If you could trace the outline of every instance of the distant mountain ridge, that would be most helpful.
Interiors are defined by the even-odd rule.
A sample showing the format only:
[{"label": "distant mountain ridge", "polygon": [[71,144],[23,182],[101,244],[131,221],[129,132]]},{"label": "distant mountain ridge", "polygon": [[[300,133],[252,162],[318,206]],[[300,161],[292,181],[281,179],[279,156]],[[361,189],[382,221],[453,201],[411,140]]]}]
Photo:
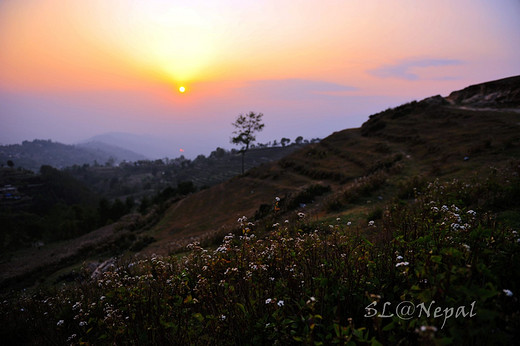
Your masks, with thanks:
[{"label": "distant mountain ridge", "polygon": [[75,146],[94,152],[98,152],[102,154],[109,154],[113,157],[118,161],[130,161],[132,162],[149,159],[146,156],[124,148],[99,141],[91,141],[78,144]]},{"label": "distant mountain ridge", "polygon": [[172,148],[172,144],[161,138],[149,135],[140,135],[131,133],[119,132],[110,132],[94,136],[79,143],[82,144],[92,142],[103,143],[112,146],[126,149],[133,152],[151,159],[157,159],[167,157],[172,157],[175,152],[177,151]]},{"label": "distant mountain ridge", "polygon": [[118,163],[124,161],[131,161],[144,158],[144,156],[134,153],[128,150],[99,143],[95,143],[78,145],[69,145],[47,140],[36,139],[32,141],[23,141],[22,144],[15,144],[0,146],[0,164],[6,165],[8,161],[12,161],[16,167],[20,167],[37,172],[42,165],[49,165],[56,168],[62,168],[75,165],[92,164],[96,163],[103,165],[108,162],[113,163]]}]

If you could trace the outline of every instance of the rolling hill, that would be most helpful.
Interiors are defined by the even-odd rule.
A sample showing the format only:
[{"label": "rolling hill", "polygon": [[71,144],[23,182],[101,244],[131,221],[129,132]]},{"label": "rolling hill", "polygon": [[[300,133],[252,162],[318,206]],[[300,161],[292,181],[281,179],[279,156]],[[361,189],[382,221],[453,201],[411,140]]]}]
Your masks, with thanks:
[{"label": "rolling hill", "polygon": [[[343,130],[293,152],[277,161],[265,163],[225,182],[200,191],[162,201],[142,214],[129,214],[120,221],[74,239],[3,256],[0,265],[2,296],[0,314],[0,333],[9,344],[56,343],[74,337],[79,343],[190,344],[372,344],[432,345],[437,344],[512,344],[518,337],[520,322],[518,297],[520,239],[517,231],[520,226],[520,76],[469,87],[445,97],[436,96],[373,114],[360,128]],[[43,290],[7,291],[28,286],[39,279]],[[405,303],[408,310],[398,309]]]},{"label": "rolling hill", "polygon": [[[414,198],[414,190],[435,179],[448,180],[455,178],[473,179],[489,173],[490,169],[499,170],[517,167],[520,156],[520,102],[518,98],[520,87],[520,76],[486,83],[454,92],[447,97],[436,96],[402,105],[373,115],[359,128],[338,131],[317,143],[309,144],[276,161],[265,163],[229,180],[179,199],[170,200],[168,209],[159,213],[153,207],[148,215],[130,217],[121,222],[97,231],[98,237],[85,236],[41,249],[31,249],[5,257],[0,264],[3,273],[0,281],[4,287],[22,278],[28,279],[27,284],[39,274],[48,275],[57,270],[92,257],[105,258],[127,252],[125,246],[134,247],[137,242],[141,253],[166,255],[184,250],[187,244],[197,240],[207,244],[218,243],[224,235],[239,228],[238,219],[245,216],[259,226],[269,230],[272,224],[299,218],[297,212],[303,212],[308,220],[327,225],[338,218],[362,223],[379,218],[387,206],[396,200]],[[481,100],[500,99],[497,94],[508,95],[507,102],[492,108],[490,102],[482,103]],[[274,211],[275,197],[281,198]],[[70,249],[61,252],[60,247]],[[66,255],[57,257],[57,252]]]},{"label": "rolling hill", "polygon": [[[491,165],[501,170],[520,158],[520,77],[512,77],[469,87],[452,93],[448,97],[434,96],[418,102],[413,102],[375,114],[359,128],[345,130],[334,133],[320,142],[310,145],[279,160],[250,170],[243,175],[188,197],[172,205],[163,218],[150,232],[158,241],[149,246],[148,252],[165,253],[198,238],[211,237],[213,233],[224,234],[237,226],[236,220],[243,215],[261,222],[263,212],[273,205],[275,197],[281,198],[283,215],[277,214],[279,218],[294,218],[298,210],[319,219],[332,219],[339,216],[350,218],[365,218],[396,197],[396,192],[414,181],[442,178],[470,177],[487,172]],[[318,185],[330,191],[315,197],[308,194]]]}]

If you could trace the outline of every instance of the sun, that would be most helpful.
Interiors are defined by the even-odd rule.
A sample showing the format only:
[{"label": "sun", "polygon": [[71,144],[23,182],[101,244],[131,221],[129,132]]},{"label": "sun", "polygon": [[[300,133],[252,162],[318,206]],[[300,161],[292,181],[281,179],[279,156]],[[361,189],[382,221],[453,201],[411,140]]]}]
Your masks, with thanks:
[{"label": "sun", "polygon": [[182,93],[183,93],[187,90],[186,89],[184,86],[180,86],[179,88],[179,92]]}]

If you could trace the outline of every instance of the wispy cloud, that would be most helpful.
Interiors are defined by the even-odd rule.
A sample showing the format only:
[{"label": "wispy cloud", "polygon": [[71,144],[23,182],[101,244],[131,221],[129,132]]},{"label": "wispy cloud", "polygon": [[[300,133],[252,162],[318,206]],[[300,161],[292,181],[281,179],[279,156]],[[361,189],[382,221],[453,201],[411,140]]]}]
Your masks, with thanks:
[{"label": "wispy cloud", "polygon": [[352,86],[329,82],[316,80],[296,79],[282,79],[280,80],[257,80],[247,82],[245,89],[249,92],[253,92],[262,95],[286,99],[303,98],[318,95],[335,95],[357,90],[357,88]]},{"label": "wispy cloud", "polygon": [[[412,71],[417,68],[426,68],[437,67],[454,66],[463,64],[463,61],[455,59],[434,59],[428,58],[426,59],[409,59],[390,65],[384,65],[372,70],[368,71],[371,75],[382,78],[398,78],[412,81],[421,79],[418,73]],[[449,76],[440,76],[442,77],[429,78],[427,79],[446,80],[456,79],[455,77]]]}]

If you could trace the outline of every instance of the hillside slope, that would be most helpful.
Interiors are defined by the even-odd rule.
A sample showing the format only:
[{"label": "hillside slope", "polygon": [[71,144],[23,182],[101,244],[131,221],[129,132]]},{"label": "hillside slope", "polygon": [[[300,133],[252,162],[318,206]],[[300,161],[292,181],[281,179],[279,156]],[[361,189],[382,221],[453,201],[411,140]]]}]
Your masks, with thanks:
[{"label": "hillside slope", "polygon": [[[293,153],[279,161],[263,165],[227,182],[192,195],[172,205],[151,233],[157,241],[149,246],[145,251],[165,254],[193,240],[224,233],[237,227],[237,217],[246,216],[251,220],[269,222],[295,217],[297,211],[302,211],[316,219],[347,218],[366,218],[376,212],[388,199],[413,197],[413,189],[407,195],[402,192],[411,181],[419,181],[429,178],[441,178],[470,177],[489,170],[490,165],[499,168],[509,166],[512,160],[520,158],[520,103],[518,99],[520,76],[470,87],[446,97],[436,96],[417,102],[413,102],[375,114],[360,128],[339,131],[321,141]],[[281,210],[274,215],[272,207],[276,196],[281,198]],[[323,187],[316,190],[330,192],[313,195],[316,186]],[[402,196],[395,196],[398,190]]]}]

